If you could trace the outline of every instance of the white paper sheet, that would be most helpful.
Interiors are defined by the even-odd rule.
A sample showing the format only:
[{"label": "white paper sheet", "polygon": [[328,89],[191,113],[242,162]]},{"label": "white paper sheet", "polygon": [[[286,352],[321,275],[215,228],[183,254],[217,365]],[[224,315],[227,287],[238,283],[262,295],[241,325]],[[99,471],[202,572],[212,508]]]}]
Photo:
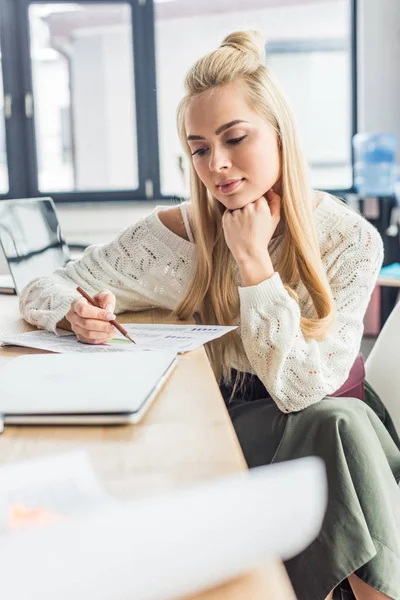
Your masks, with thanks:
[{"label": "white paper sheet", "polygon": [[2,536],[17,530],[38,526],[97,508],[105,503],[112,502],[112,498],[103,491],[96,478],[94,471],[87,454],[82,450],[69,453],[32,460],[0,467],[0,544]]},{"label": "white paper sheet", "polygon": [[251,470],[239,475],[223,478],[175,492],[126,504],[115,503],[88,515],[33,530],[9,534],[0,538],[1,596],[15,600],[88,600],[168,600],[187,596],[250,571],[272,556],[289,558],[300,552],[317,536],[322,523],[327,499],[325,470],[321,459],[308,458]]},{"label": "white paper sheet", "polygon": [[205,343],[222,336],[237,328],[232,326],[171,325],[124,324],[125,328],[137,344],[133,344],[121,334],[116,335],[109,343],[101,345],[93,345],[80,343],[74,334],[59,330],[61,336],[45,331],[39,331],[10,335],[0,336],[0,340],[3,345],[16,345],[45,350],[58,353],[72,352],[89,353],[118,352],[123,351],[134,352],[144,350],[148,351],[173,350],[177,354],[196,349]]}]

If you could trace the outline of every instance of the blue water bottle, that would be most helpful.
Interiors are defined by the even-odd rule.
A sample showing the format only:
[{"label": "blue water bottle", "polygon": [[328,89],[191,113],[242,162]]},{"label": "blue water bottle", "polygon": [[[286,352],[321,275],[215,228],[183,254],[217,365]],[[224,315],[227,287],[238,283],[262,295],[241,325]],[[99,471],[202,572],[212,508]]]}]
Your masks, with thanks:
[{"label": "blue water bottle", "polygon": [[395,134],[387,133],[376,134],[364,133],[360,133],[353,136],[355,180],[354,181],[356,190],[362,197],[371,196],[388,196],[393,195],[396,178],[396,138]]}]

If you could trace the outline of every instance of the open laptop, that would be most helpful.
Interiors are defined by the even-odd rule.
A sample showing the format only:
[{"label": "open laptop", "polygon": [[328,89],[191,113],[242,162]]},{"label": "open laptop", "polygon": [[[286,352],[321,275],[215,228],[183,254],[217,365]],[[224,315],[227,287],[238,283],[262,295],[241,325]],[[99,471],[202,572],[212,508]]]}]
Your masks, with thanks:
[{"label": "open laptop", "polygon": [[66,265],[71,258],[68,246],[62,236],[53,200],[47,197],[43,198],[15,199],[0,201],[0,243],[9,267],[10,275],[0,276],[0,293],[15,293],[20,294],[27,284],[35,278],[50,275],[57,269]]}]

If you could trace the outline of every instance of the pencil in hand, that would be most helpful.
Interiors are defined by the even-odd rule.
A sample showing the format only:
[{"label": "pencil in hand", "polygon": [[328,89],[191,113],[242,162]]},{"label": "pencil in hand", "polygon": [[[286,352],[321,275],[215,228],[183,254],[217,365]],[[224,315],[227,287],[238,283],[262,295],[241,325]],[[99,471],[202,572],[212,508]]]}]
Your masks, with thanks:
[{"label": "pencil in hand", "polygon": [[[103,309],[103,307],[93,298],[88,294],[80,287],[78,286],[76,289],[91,305],[101,309]],[[134,344],[136,344],[136,342],[132,339],[127,331],[115,320],[111,320],[110,323],[118,330],[129,340]]]}]

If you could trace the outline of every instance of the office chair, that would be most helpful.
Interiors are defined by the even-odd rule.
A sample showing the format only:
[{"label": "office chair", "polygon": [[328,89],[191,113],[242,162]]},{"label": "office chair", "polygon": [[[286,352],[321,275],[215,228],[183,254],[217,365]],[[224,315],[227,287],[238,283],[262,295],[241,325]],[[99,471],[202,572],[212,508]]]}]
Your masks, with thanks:
[{"label": "office chair", "polygon": [[366,379],[378,394],[391,415],[394,424],[398,432],[400,432],[400,301],[395,306],[381,331],[365,364]]}]

